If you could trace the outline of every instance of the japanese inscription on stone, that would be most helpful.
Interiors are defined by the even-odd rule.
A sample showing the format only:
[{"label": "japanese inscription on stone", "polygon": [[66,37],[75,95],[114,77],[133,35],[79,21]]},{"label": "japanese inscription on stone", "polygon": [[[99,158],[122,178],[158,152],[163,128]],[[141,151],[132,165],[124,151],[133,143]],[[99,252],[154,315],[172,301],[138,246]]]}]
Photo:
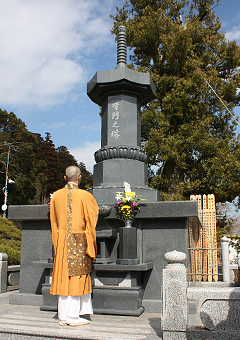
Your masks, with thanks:
[{"label": "japanese inscription on stone", "polygon": [[110,121],[109,120],[110,126],[110,140],[118,140],[121,135],[120,130],[120,115],[119,108],[120,102],[115,100],[110,103],[110,117],[109,115]]}]

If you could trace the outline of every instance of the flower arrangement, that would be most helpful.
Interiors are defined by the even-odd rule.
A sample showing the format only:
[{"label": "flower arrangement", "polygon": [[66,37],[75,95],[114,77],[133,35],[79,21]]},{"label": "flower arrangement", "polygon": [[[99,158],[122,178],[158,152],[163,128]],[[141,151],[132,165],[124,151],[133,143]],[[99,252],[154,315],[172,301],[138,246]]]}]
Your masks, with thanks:
[{"label": "flower arrangement", "polygon": [[117,202],[116,206],[118,217],[118,218],[123,221],[133,221],[136,214],[140,209],[140,205],[138,203],[139,200],[146,201],[148,200],[142,199],[140,197],[141,195],[137,196],[135,193],[131,191],[131,189],[130,185],[126,182],[124,182],[124,192],[117,192],[115,197],[118,202]]}]

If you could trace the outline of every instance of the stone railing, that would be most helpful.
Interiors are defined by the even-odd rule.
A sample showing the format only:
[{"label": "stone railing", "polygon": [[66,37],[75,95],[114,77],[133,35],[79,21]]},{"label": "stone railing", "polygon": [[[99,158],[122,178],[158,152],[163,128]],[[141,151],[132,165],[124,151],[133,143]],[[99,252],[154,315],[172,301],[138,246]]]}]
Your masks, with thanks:
[{"label": "stone railing", "polygon": [[20,275],[20,265],[10,265],[9,267],[8,265],[7,276],[7,291],[10,291],[19,289]]},{"label": "stone railing", "polygon": [[[240,323],[239,303],[240,301],[240,287],[230,287],[229,276],[226,272],[225,282],[200,282],[194,287],[187,287],[186,274],[187,272],[184,263],[186,256],[183,252],[173,251],[163,255],[168,264],[163,270],[163,288],[162,295],[163,299],[162,318],[161,322],[163,333],[163,340],[177,339],[182,340],[209,339],[228,339],[235,340],[239,339]],[[224,238],[222,241],[227,243]]]},{"label": "stone railing", "polygon": [[19,289],[20,273],[20,265],[16,265],[8,266],[8,258],[7,254],[3,253],[0,253],[0,293],[4,293],[8,291],[15,290]]}]

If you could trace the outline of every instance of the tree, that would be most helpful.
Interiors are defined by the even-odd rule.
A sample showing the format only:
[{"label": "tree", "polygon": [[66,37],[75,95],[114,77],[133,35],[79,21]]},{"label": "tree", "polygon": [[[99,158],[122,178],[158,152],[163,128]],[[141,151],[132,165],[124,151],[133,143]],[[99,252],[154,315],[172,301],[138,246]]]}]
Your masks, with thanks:
[{"label": "tree", "polygon": [[[16,116],[13,112],[9,113],[5,111],[0,110],[0,153],[0,188],[6,187],[5,186],[8,151],[10,145],[10,154],[8,174],[10,179],[14,180],[15,183],[8,185],[8,204],[30,204],[34,203],[36,192],[36,182],[43,180],[39,174],[35,166],[35,153],[38,143],[36,136],[27,130],[26,125],[19,119]],[[3,193],[1,190],[0,198],[1,202],[3,202]]]},{"label": "tree", "polygon": [[81,179],[80,188],[83,189],[88,189],[93,186],[93,176],[86,168],[85,164],[81,162],[79,163],[79,167],[81,171]]},{"label": "tree", "polygon": [[62,179],[60,169],[60,163],[57,152],[53,143],[50,133],[47,132],[44,141],[42,137],[38,136],[39,141],[39,145],[37,150],[36,155],[37,164],[42,163],[43,160],[45,163],[44,175],[45,175],[47,180],[41,193],[41,203],[44,204],[49,201],[50,194],[59,189],[62,188]]},{"label": "tree", "polygon": [[[121,10],[117,8],[117,15],[111,17],[115,20],[112,32],[116,34],[118,25],[123,24],[127,26],[127,43],[133,52],[130,58],[139,71],[150,72],[157,89],[157,98],[142,109],[142,142],[148,154],[148,160],[149,166],[154,165],[158,167],[156,174],[152,174],[149,180],[151,186],[159,189],[165,199],[171,199],[175,197],[188,198],[190,194],[212,193],[216,195],[216,201],[222,201],[231,200],[239,194],[240,188],[240,155],[239,140],[235,134],[236,125],[229,111],[240,102],[240,95],[238,90],[240,78],[239,70],[240,62],[240,50],[235,41],[227,41],[221,29],[220,19],[214,15],[214,7],[220,4],[220,0],[175,0],[128,0]],[[213,90],[220,96],[229,110],[225,108]]]},{"label": "tree", "polygon": [[65,169],[69,166],[73,165],[78,166],[78,165],[77,161],[73,155],[72,156],[66,146],[61,146],[56,149],[57,153],[60,163],[60,170],[62,181],[62,185],[63,187],[66,183],[64,179],[65,173]]}]

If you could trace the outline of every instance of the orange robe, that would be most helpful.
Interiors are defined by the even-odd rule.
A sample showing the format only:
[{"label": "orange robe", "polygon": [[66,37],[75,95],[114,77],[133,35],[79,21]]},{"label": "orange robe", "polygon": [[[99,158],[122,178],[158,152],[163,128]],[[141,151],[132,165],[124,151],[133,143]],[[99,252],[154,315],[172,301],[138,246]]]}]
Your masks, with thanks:
[{"label": "orange robe", "polygon": [[[91,274],[71,277],[68,276],[67,253],[67,196],[68,188],[62,188],[53,194],[50,205],[50,217],[52,233],[52,241],[54,252],[54,264],[50,294],[55,295],[61,295],[66,296],[70,295],[75,296],[92,293],[91,278]],[[76,188],[77,189],[73,189],[72,200],[72,232],[77,233],[86,232],[87,246],[86,254],[90,256],[94,262],[96,254],[96,234],[95,229],[98,217],[98,207],[95,198],[87,191]]]}]

